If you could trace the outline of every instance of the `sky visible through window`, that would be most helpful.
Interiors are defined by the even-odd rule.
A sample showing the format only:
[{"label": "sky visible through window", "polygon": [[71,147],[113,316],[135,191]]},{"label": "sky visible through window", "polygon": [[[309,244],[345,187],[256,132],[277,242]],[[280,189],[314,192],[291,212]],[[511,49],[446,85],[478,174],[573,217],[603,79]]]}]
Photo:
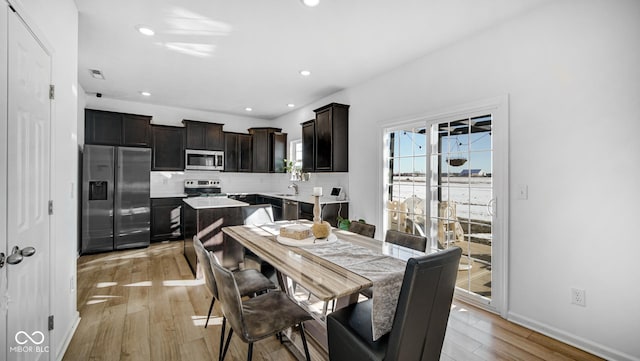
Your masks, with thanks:
[{"label": "sky visible through window", "polygon": [[[441,138],[442,145],[441,162],[441,173],[458,174],[464,170],[479,169],[486,174],[491,174],[492,170],[491,157],[492,142],[491,131],[445,136]],[[423,127],[422,129],[401,130],[394,132],[393,149],[394,159],[393,174],[411,174],[422,175],[426,174],[427,160],[427,135]],[[463,158],[468,160],[462,166],[452,166],[447,163],[447,158]]]}]

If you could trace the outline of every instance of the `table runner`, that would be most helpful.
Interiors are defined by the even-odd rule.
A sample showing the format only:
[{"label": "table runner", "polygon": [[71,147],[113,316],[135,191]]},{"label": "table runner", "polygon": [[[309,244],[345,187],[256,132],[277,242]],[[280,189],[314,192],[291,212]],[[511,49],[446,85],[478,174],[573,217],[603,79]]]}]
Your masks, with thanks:
[{"label": "table runner", "polygon": [[392,326],[399,294],[403,279],[406,266],[406,262],[360,246],[339,239],[334,243],[325,245],[321,244],[299,247],[315,255],[323,258],[350,271],[358,274],[372,281],[374,289],[372,303],[372,332],[374,341],[390,331]]}]

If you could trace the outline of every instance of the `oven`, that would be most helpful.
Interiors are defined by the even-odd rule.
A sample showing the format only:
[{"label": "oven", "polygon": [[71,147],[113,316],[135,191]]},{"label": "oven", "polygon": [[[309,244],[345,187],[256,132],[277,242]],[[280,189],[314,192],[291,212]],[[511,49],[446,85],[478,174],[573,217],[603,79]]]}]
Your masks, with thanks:
[{"label": "oven", "polygon": [[201,150],[185,149],[185,170],[217,170],[219,171],[224,170],[224,151],[213,151]]},{"label": "oven", "polygon": [[221,183],[219,179],[208,179],[204,180],[184,180],[184,193],[189,197],[215,196],[219,196],[226,197],[226,193],[221,193]]}]

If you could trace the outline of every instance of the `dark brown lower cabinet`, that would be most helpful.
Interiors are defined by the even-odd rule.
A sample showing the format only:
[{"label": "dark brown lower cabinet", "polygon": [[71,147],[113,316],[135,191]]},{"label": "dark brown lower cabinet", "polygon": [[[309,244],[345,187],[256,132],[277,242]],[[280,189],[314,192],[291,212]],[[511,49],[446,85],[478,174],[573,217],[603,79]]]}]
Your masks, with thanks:
[{"label": "dark brown lower cabinet", "polygon": [[183,202],[182,198],[151,198],[151,241],[159,241],[181,239],[182,237],[182,217]]},{"label": "dark brown lower cabinet", "polygon": [[[325,204],[321,205],[322,211],[321,213],[323,221],[329,222],[333,227],[337,227],[337,217],[339,216],[343,218],[348,219],[348,205],[347,201],[342,203],[335,203]],[[298,215],[299,219],[313,220],[313,203],[299,202],[298,205]]]}]

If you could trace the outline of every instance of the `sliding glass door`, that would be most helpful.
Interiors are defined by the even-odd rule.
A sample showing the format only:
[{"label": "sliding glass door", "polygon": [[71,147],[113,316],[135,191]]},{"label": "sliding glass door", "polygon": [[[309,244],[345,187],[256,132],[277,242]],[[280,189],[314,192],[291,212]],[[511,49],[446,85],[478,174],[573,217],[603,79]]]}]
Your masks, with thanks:
[{"label": "sliding glass door", "polygon": [[[494,179],[494,115],[491,111],[481,112],[476,111],[452,116],[426,119],[387,128],[384,133],[386,142],[384,177],[384,228],[422,235],[428,238],[428,247],[440,249],[456,246],[463,250],[457,278],[457,295],[491,309],[496,289],[495,274],[496,232],[495,221],[496,183]],[[504,242],[500,247],[498,254],[505,254]],[[497,266],[502,268],[504,263],[499,261]],[[504,275],[504,269],[500,269],[500,275]]]}]

